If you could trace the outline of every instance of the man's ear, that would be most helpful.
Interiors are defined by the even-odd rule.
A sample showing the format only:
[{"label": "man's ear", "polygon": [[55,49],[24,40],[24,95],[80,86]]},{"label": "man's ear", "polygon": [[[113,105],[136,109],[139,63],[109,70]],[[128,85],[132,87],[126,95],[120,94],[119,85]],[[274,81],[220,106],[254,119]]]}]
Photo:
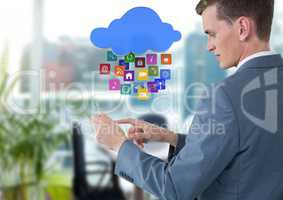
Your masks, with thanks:
[{"label": "man's ear", "polygon": [[248,39],[248,38],[251,34],[252,28],[252,23],[250,18],[246,17],[241,17],[237,19],[238,28],[239,32],[238,31],[239,35],[239,39],[240,41],[244,41]]}]

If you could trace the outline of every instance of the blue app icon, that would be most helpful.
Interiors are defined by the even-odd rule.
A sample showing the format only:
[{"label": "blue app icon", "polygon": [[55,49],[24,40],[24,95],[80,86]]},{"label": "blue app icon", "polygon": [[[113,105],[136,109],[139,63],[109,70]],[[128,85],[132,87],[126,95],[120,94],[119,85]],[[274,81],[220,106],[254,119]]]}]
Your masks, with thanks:
[{"label": "blue app icon", "polygon": [[155,79],[155,81],[157,84],[157,89],[160,90],[165,90],[166,88],[166,84],[164,79]]},{"label": "blue app icon", "polygon": [[170,80],[171,78],[171,70],[167,69],[161,69],[160,72],[160,78],[166,80]]},{"label": "blue app icon", "polygon": [[129,63],[126,63],[124,59],[120,59],[119,62],[119,66],[125,66],[125,70],[128,70],[129,68]]}]

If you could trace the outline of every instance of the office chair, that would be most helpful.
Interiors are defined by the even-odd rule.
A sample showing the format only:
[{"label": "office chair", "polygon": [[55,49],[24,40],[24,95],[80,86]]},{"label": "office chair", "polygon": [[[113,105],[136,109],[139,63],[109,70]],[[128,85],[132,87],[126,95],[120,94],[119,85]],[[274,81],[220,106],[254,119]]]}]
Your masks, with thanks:
[{"label": "office chair", "polygon": [[[110,167],[108,162],[100,161],[90,162],[86,162],[84,152],[84,143],[83,136],[80,125],[77,123],[73,123],[73,133],[72,137],[73,145],[74,167],[73,187],[74,199],[77,200],[125,200],[123,193],[119,185],[118,177],[114,175],[115,164],[113,160],[111,162]],[[95,185],[97,186],[92,186],[87,182],[87,176],[91,174],[91,175],[95,174],[100,176],[99,183],[102,183],[106,175],[109,174],[111,178],[107,185],[108,186]],[[103,168],[103,170],[87,170],[87,166],[99,166]]]}]

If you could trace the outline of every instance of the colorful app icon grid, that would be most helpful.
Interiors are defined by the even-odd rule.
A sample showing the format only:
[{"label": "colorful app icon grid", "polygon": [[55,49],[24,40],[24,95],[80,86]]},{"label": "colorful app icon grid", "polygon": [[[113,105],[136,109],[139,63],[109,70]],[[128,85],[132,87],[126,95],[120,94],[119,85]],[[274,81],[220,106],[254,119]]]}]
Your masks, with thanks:
[{"label": "colorful app icon grid", "polygon": [[161,54],[159,55],[154,53],[146,54],[143,58],[142,56],[136,57],[134,53],[131,53],[121,58],[117,56],[111,51],[107,51],[107,61],[112,62],[116,61],[116,64],[113,64],[113,68],[111,68],[111,64],[107,63],[103,63],[99,65],[99,70],[101,75],[110,75],[113,69],[113,75],[111,75],[111,79],[109,80],[108,85],[109,90],[114,91],[120,91],[120,95],[132,95],[136,96],[140,100],[147,100],[152,96],[150,95],[166,89],[166,80],[171,80],[171,69],[167,69],[163,67],[160,69],[158,62],[158,58],[160,55],[160,61],[161,65],[168,65],[172,64],[172,54]]}]

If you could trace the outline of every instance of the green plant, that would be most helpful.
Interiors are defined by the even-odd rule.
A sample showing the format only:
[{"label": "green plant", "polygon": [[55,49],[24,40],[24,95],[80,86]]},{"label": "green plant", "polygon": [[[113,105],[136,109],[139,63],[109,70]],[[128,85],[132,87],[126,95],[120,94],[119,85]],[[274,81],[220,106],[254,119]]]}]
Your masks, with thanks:
[{"label": "green plant", "polygon": [[6,136],[5,140],[8,146],[6,150],[7,154],[5,161],[7,173],[10,170],[12,170],[17,174],[18,180],[17,184],[23,186],[19,188],[25,197],[26,186],[30,184],[38,184],[40,181],[44,173],[44,165],[50,156],[59,145],[67,141],[67,135],[65,131],[56,131],[57,122],[51,117],[47,114],[43,115],[39,115],[35,117],[27,116],[10,115],[10,116],[6,114],[6,121],[1,124],[1,129],[6,131]]},{"label": "green plant", "polygon": [[1,153],[0,162],[0,185],[4,193],[4,198],[13,200],[17,199],[28,200],[28,186],[33,185],[38,186],[44,174],[45,167],[45,163],[53,152],[62,144],[68,142],[68,133],[65,129],[58,127],[58,122],[55,116],[50,113],[31,115],[21,115],[8,110],[5,107],[5,103],[8,99],[10,91],[14,88],[17,80],[12,81],[8,87],[8,67],[9,49],[7,44],[0,56],[0,127],[0,149]]},{"label": "green plant", "polygon": [[9,48],[7,42],[6,45],[4,47],[3,51],[0,55],[0,95],[1,99],[0,104],[0,111],[3,112],[5,107],[3,104],[7,98],[8,94],[9,93],[5,92],[9,90],[6,90],[8,78],[8,70],[9,52]]}]

